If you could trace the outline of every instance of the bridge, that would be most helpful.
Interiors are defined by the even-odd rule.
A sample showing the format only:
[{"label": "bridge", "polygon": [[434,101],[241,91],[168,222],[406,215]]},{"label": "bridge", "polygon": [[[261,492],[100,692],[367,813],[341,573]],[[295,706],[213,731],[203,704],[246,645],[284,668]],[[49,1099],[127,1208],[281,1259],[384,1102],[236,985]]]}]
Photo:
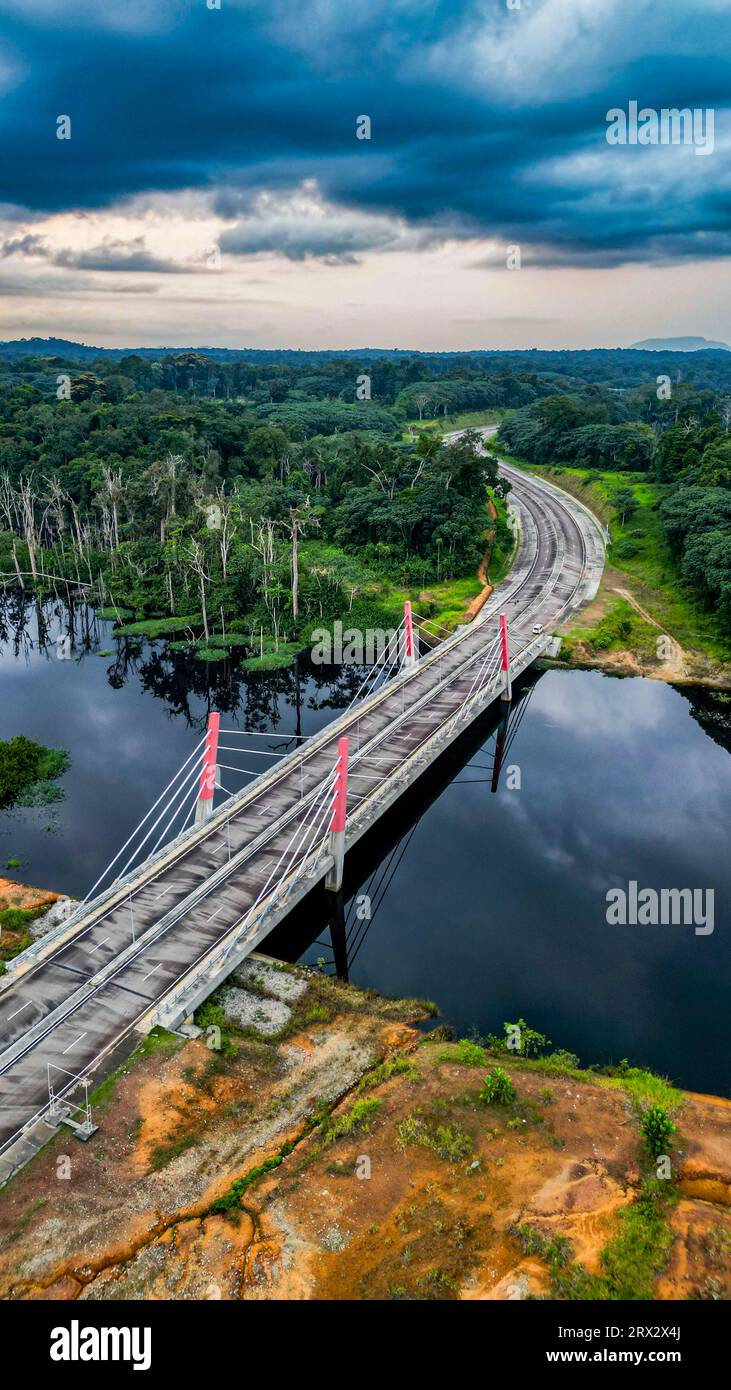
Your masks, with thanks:
[{"label": "bridge", "polygon": [[[214,809],[214,792],[242,731],[221,729],[218,715],[212,716],[207,733],[110,867],[107,887],[97,883],[73,917],[17,957],[0,983],[0,1183],[37,1149],[49,1123],[72,1122],[83,1138],[93,1127],[82,1090],[136,1038],[158,1024],[176,1030],[187,1027],[194,1010],[319,882],[340,889],[344,855],[493,701],[511,698],[511,682],[550,647],[552,629],[566,622],[596,593],[604,563],[604,537],[598,522],[579,502],[547,483],[503,464],[500,469],[512,484],[511,505],[517,540],[512,572],[473,621],[420,655],[419,632],[432,628],[407,608],[398,634],[345,711],[314,736],[297,739],[297,746]],[[171,840],[165,836],[181,810],[187,814],[183,829]]]}]

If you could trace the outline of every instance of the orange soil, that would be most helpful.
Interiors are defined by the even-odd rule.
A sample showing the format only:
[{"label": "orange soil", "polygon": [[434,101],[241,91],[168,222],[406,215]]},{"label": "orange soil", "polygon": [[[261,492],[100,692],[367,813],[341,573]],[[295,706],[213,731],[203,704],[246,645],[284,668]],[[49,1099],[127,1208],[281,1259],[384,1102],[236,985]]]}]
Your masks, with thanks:
[{"label": "orange soil", "polygon": [[[553,1078],[505,1062],[520,1093],[520,1111],[480,1105],[476,1098],[483,1071],[456,1064],[453,1052],[365,1006],[276,1044],[240,1043],[236,1056],[211,1053],[201,1040],[139,1059],[119,1077],[114,1098],[95,1115],[101,1128],[85,1146],[63,1131],[0,1193],[0,1298],[337,1299],[416,1298],[516,1299],[550,1290],[544,1264],[523,1254],[511,1228],[525,1222],[544,1234],[569,1236],[577,1260],[596,1273],[600,1251],[615,1230],[617,1213],[638,1191],[641,1159],[636,1115],[624,1091],[587,1079]],[[679,1202],[671,1217],[676,1239],[656,1297],[731,1297],[727,1252],[731,1240],[731,1104],[718,1098],[687,1095],[678,1122]],[[305,1137],[306,1119],[322,1099],[337,1103],[336,1115],[364,1097],[381,1102],[364,1127],[328,1145],[317,1128]],[[460,1129],[470,1150],[452,1162],[423,1145],[399,1143],[399,1127],[408,1119]],[[277,1153],[287,1138],[295,1145],[283,1162],[252,1185],[230,1211],[217,1215],[210,1207],[238,1178]],[[356,1092],[358,1079],[380,1056],[408,1046],[417,1077],[399,1073],[379,1086]],[[62,1178],[64,1155],[72,1161],[70,1179]]]}]

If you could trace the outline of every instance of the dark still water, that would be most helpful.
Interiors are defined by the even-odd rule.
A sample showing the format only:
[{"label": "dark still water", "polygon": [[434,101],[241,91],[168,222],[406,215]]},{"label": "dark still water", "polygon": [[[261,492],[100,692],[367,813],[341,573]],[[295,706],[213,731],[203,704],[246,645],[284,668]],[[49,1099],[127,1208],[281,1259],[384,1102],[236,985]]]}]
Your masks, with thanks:
[{"label": "dark still water", "polygon": [[[348,857],[343,911],[350,978],[385,993],[425,995],[438,1002],[443,1020],[462,1032],[495,1030],[520,1016],[589,1063],[628,1059],[661,1070],[689,1088],[730,1094],[727,1037],[731,876],[731,703],[726,696],[678,690],[648,680],[607,678],[595,672],[536,672],[516,695],[507,732],[508,747],[497,792],[491,791],[497,717],[488,715]],[[54,637],[68,617],[46,608],[48,644],[39,647],[36,615],[6,601],[0,648],[0,739],[20,732],[70,750],[73,765],[64,779],[65,800],[53,808],[0,813],[0,870],[10,855],[23,860],[11,877],[77,894],[84,894],[203,734],[209,708],[223,710],[222,727],[307,734],[324,725],[354,694],[356,673],[315,670],[302,658],[297,671],[245,676],[234,662],[208,668],[153,642],[132,646],[112,637],[109,624],[92,624],[85,639],[79,614],[72,661],[58,661]],[[634,881],[642,888],[702,889],[704,916],[713,891],[714,930],[699,936],[692,925],[607,925],[606,893]],[[329,896],[317,891],[269,941],[268,950],[330,965]],[[222,760],[259,769],[278,740],[250,739],[246,756],[220,754]],[[371,898],[371,918],[357,916],[355,894]],[[224,770],[224,784],[235,791],[246,779]]]}]

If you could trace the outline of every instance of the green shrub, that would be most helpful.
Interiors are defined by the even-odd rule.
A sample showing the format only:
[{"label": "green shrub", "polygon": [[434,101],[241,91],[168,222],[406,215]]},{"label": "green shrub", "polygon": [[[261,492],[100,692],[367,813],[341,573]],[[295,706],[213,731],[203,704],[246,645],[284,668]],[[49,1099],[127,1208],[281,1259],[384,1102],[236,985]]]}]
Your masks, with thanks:
[{"label": "green shrub", "polygon": [[432,1147],[438,1156],[451,1163],[457,1163],[469,1156],[473,1149],[472,1139],[467,1135],[456,1125],[437,1126],[434,1134]]},{"label": "green shrub", "polygon": [[666,1153],[669,1140],[676,1129],[665,1109],[657,1104],[648,1108],[641,1117],[641,1128],[645,1144],[652,1157],[656,1159],[661,1155]]},{"label": "green shrub", "polygon": [[[504,1022],[503,1026],[505,1033],[504,1037],[489,1034],[487,1038],[487,1046],[492,1050],[525,1057],[536,1056],[546,1048],[552,1045],[550,1040],[545,1035],[529,1026],[524,1019],[520,1018],[516,1023]],[[517,1047],[510,1045],[515,1038],[519,1044]]]},{"label": "green shrub", "polygon": [[479,1101],[484,1104],[497,1104],[506,1105],[515,1101],[517,1094],[516,1090],[507,1074],[499,1067],[495,1067],[486,1076],[478,1096]]},{"label": "green shrub", "polygon": [[0,911],[0,928],[15,932],[24,930],[28,924],[40,915],[41,908],[27,909],[10,907]]},{"label": "green shrub", "polygon": [[0,743],[0,808],[18,803],[29,805],[60,799],[62,791],[51,784],[69,768],[70,756],[62,750],[45,747],[36,741],[21,735]]}]

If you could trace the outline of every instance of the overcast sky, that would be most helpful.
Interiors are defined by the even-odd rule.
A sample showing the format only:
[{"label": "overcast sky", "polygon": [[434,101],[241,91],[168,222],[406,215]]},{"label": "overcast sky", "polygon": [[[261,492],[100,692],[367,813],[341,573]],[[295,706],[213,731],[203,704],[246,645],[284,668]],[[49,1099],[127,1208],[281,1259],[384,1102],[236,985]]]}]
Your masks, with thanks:
[{"label": "overcast sky", "polygon": [[[0,0],[0,142],[0,338],[53,334],[102,345],[478,348],[619,346],[643,337],[690,334],[731,341],[728,286],[731,257],[731,0],[519,0],[418,0],[219,0],[122,0]],[[688,107],[715,112],[713,153],[700,155],[692,145],[608,145],[607,112],[635,100],[641,108]],[[371,139],[356,138],[361,116],[370,117]],[[509,248],[520,247],[520,269],[508,269]]]}]

